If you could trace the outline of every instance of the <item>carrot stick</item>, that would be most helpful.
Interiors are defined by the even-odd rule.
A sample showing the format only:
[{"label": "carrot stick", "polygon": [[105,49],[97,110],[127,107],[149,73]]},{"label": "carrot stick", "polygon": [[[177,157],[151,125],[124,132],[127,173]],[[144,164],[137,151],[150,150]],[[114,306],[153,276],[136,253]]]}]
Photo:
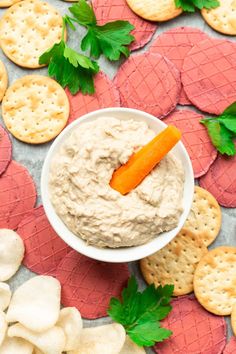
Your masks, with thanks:
[{"label": "carrot stick", "polygon": [[126,164],[123,165],[114,172],[112,178],[110,182],[111,187],[119,192],[123,195],[128,193],[139,185],[143,180],[153,169],[166,155],[176,144],[181,138],[181,134],[179,130],[174,126],[169,126],[165,129],[152,140],[138,151],[138,152],[132,155]]}]

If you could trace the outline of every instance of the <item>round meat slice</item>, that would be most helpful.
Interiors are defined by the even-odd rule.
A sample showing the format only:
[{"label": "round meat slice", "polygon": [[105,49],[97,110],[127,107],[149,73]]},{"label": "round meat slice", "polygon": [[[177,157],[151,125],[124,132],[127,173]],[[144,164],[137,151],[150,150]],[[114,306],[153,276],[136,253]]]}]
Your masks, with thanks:
[{"label": "round meat slice", "polygon": [[176,107],[179,97],[181,88],[180,73],[173,63],[163,56],[159,54],[144,53],[144,54],[133,55],[120,67],[114,81],[120,92],[122,106],[126,107],[139,109],[154,115],[159,118],[162,118],[170,113]]},{"label": "round meat slice", "polygon": [[205,117],[193,111],[187,110],[177,110],[170,114],[165,120],[165,123],[174,125],[181,131],[182,135],[182,140],[187,150],[191,160],[194,172],[195,179],[207,173],[210,167],[215,160],[217,156],[217,152],[212,144],[206,129],[199,121]]},{"label": "round meat slice", "polygon": [[206,175],[200,178],[200,186],[208,190],[216,199],[220,205],[230,208],[236,208],[236,156],[232,157],[228,157],[221,155],[219,155],[214,163],[210,168]]},{"label": "round meat slice", "polygon": [[71,249],[56,233],[51,226],[44,211],[43,206],[39,206],[28,213],[19,225],[17,231],[24,242],[25,246],[25,255],[23,263],[26,267],[37,274],[46,275],[54,275],[57,267],[60,262],[71,250]]},{"label": "round meat slice", "polygon": [[106,23],[112,21],[121,20],[129,21],[135,28],[132,32],[136,40],[129,46],[131,50],[139,49],[149,42],[154,34],[157,28],[157,24],[146,21],[137,15],[130,9],[125,0],[92,0],[92,2],[96,17],[99,25],[102,25]]},{"label": "round meat slice", "polygon": [[184,60],[181,76],[183,86],[186,93],[191,102],[198,108],[203,111],[213,114],[219,115],[229,106],[236,101],[236,43],[226,40],[211,38],[209,38],[196,44],[188,53]]},{"label": "round meat slice", "polygon": [[[177,68],[181,71],[182,69],[184,59],[187,54],[192,47],[200,41],[208,38],[207,34],[197,28],[189,27],[176,27],[165,32],[159,35],[153,42],[149,50],[153,53],[159,53],[165,56],[175,64]],[[180,95],[179,104],[184,105],[191,105],[191,103],[187,97],[187,96],[182,86]]]},{"label": "round meat slice", "polygon": [[103,73],[101,72],[96,75],[94,82],[95,86],[95,93],[92,95],[85,95],[80,92],[73,96],[67,88],[66,93],[68,97],[70,104],[70,113],[68,123],[70,123],[76,119],[87,113],[94,111],[98,109],[112,107],[120,107],[120,101],[119,92],[111,80]]},{"label": "round meat slice", "polygon": [[157,343],[154,348],[155,352],[159,354],[181,354],[185,353],[192,354],[221,354],[226,343],[226,323],[224,318],[210,314],[199,304],[193,295],[180,297],[172,301],[173,309],[166,319],[163,320],[161,326],[170,329],[173,333],[170,338],[161,343]]},{"label": "round meat slice", "polygon": [[0,125],[0,152],[1,150],[0,157],[0,175],[5,171],[7,167],[11,160],[12,154],[12,144],[8,134],[4,128]]},{"label": "round meat slice", "polygon": [[110,299],[113,296],[118,297],[129,279],[129,273],[127,264],[114,264],[97,261],[84,256],[73,250],[62,260],[57,269],[56,276],[60,282],[62,287],[62,296],[61,301],[64,306],[74,306],[79,310],[83,318],[91,319],[95,319],[106,316]]},{"label": "round meat slice", "polygon": [[236,337],[231,337],[230,341],[227,344],[223,352],[223,354],[236,354]]},{"label": "round meat slice", "polygon": [[3,175],[0,178],[0,228],[16,229],[18,225],[23,218],[26,213],[34,207],[36,201],[37,195],[35,186],[34,182],[27,169],[23,166],[15,161],[11,161]]}]

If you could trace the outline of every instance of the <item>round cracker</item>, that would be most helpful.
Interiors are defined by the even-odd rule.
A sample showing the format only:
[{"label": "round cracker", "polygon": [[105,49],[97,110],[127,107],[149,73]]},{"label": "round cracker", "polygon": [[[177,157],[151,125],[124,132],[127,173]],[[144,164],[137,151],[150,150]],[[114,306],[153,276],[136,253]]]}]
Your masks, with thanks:
[{"label": "round cracker", "polygon": [[8,89],[4,97],[2,104],[2,116],[8,130],[18,139],[24,142],[32,144],[38,144],[48,142],[58,135],[66,125],[69,115],[69,103],[65,92],[57,82],[47,77],[38,75],[28,75],[16,80]]},{"label": "round cracker", "polygon": [[236,301],[233,306],[233,307],[231,315],[231,324],[234,335],[236,336]]},{"label": "round cracker", "polygon": [[121,19],[130,22],[134,26],[134,30],[130,33],[136,38],[129,46],[129,50],[134,50],[138,49],[142,47],[150,41],[155,32],[157,28],[157,24],[145,21],[140,17],[135,14],[129,7],[126,2],[126,0],[93,0],[92,2],[97,21],[99,25],[103,25],[108,22],[112,21],[116,21]]},{"label": "round cracker", "polygon": [[6,11],[0,21],[0,46],[7,57],[15,63],[20,66],[28,68],[37,68],[41,66],[38,61],[41,54],[42,54],[56,42],[60,41],[62,33],[62,18],[58,11],[46,2],[42,2],[38,0],[25,0],[15,4],[9,9]]},{"label": "round cracker", "polygon": [[217,115],[221,114],[226,108],[236,101],[236,43],[225,39],[209,38],[194,45],[194,46],[187,54],[184,61],[181,73],[181,78],[184,89],[188,97],[192,104],[202,111]]},{"label": "round cracker", "polygon": [[197,234],[201,238],[205,245],[205,246],[209,246],[216,238],[219,233],[221,226],[222,219],[221,210],[219,205],[215,198],[206,190],[198,186],[195,186],[194,197],[189,216],[188,217],[184,225],[185,228]]},{"label": "round cracker", "polygon": [[133,11],[139,16],[147,20],[160,22],[169,20],[174,18],[178,16],[182,13],[182,9],[180,8],[176,8],[174,0],[145,0],[147,1],[139,0],[126,0],[128,4],[132,11]]},{"label": "round cracker", "polygon": [[221,246],[212,250],[202,258],[197,267],[194,276],[194,291],[197,298],[201,305],[211,312],[217,315],[231,315],[233,305],[236,301],[236,247]]},{"label": "round cracker", "polygon": [[221,5],[216,8],[210,9],[202,8],[201,13],[204,19],[210,27],[219,32],[228,35],[236,35],[236,1],[234,0],[219,0],[220,4]]},{"label": "round cracker", "polygon": [[182,134],[182,141],[188,153],[191,160],[195,178],[199,177],[206,174],[210,167],[214,162],[217,157],[217,151],[213,145],[210,138],[204,125],[200,123],[200,119],[204,119],[204,116],[194,111],[190,110],[175,110],[165,119],[165,123],[169,125],[172,124],[176,126],[180,130]]},{"label": "round cracker", "polygon": [[10,7],[11,6],[20,1],[22,0],[0,0],[0,8]]},{"label": "round cracker", "polygon": [[192,294],[185,296],[179,297],[171,301],[172,309],[170,313],[162,322],[162,327],[167,328],[173,332],[170,338],[160,343],[156,343],[154,347],[154,351],[159,354],[222,354],[222,351],[225,346],[227,337],[226,335],[227,325],[225,319],[221,317],[212,315],[203,308]]},{"label": "round cracker", "polygon": [[168,284],[174,284],[174,295],[177,296],[187,294],[193,291],[193,278],[196,267],[201,258],[208,252],[206,247],[198,236],[186,229],[182,229],[172,241],[159,251],[141,260],[140,265],[142,273],[147,283],[150,284],[154,283],[156,286]]},{"label": "round cracker", "polygon": [[7,72],[5,66],[1,60],[0,61],[0,103],[2,100],[4,95],[7,88],[8,82],[8,77]]},{"label": "round cracker", "polygon": [[68,123],[72,122],[83,115],[96,110],[99,109],[111,107],[120,107],[120,99],[119,92],[112,81],[108,77],[107,75],[100,71],[95,77],[94,81],[95,89],[95,93],[92,95],[85,95],[81,92],[76,93],[78,94],[72,95],[67,87],[66,91],[70,104],[70,114],[69,118]]},{"label": "round cracker", "polygon": [[121,104],[125,107],[139,109],[151,114],[159,118],[163,118],[164,117],[174,110],[178,102],[181,88],[180,73],[174,64],[166,58],[158,53],[154,54],[147,52],[145,53],[133,55],[121,65],[115,77],[114,82],[120,92]]}]

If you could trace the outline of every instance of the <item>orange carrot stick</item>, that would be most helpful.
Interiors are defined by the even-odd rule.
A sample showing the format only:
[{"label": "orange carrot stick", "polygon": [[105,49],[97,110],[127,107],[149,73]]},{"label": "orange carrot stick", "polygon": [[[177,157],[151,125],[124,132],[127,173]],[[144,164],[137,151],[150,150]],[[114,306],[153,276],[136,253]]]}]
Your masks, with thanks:
[{"label": "orange carrot stick", "polygon": [[114,172],[112,178],[110,182],[111,187],[119,192],[123,195],[128,193],[139,185],[143,180],[153,169],[166,155],[176,144],[181,138],[181,132],[174,126],[169,126],[165,129],[152,140],[138,151],[138,152],[132,155],[126,164],[123,165]]}]

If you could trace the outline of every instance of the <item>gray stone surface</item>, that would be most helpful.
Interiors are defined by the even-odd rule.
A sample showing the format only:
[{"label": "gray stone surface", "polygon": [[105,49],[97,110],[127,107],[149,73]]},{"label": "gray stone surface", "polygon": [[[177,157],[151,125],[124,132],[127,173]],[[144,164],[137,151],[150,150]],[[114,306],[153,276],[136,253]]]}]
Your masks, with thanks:
[{"label": "gray stone surface", "polygon": [[[34,179],[36,181],[38,194],[38,205],[41,201],[39,185],[41,170],[45,157],[51,143],[37,146],[31,146],[20,142],[12,137],[13,145],[13,158],[20,162],[28,168]],[[198,27],[214,37],[218,37],[221,38],[226,37],[214,31],[204,22],[199,13],[183,15],[174,20],[160,25],[154,37],[154,38],[166,30],[178,26],[191,26]],[[236,246],[236,209],[230,209],[222,208],[223,216],[223,222],[222,229],[219,236],[211,248],[221,245],[229,245]],[[26,70],[19,67],[6,58],[2,52],[0,52],[0,58],[6,65],[9,75],[9,80],[10,84],[16,79],[27,74],[39,73],[45,75],[47,74],[47,69],[45,68],[38,70]],[[33,274],[22,266],[17,275],[11,279],[10,284],[13,289],[17,287],[28,278],[33,276]],[[120,63],[111,64],[103,58],[99,60],[102,71],[103,69],[112,79]],[[49,0],[47,1],[57,8],[61,14],[65,13],[70,4],[59,0]],[[80,32],[80,38],[78,38],[78,32],[74,33],[69,30],[69,43],[74,46],[79,47],[79,43],[78,41],[82,36],[84,31],[81,27]],[[130,264],[130,268],[136,275],[139,279],[141,288],[145,286],[144,282],[141,277],[137,263]],[[91,326],[109,322],[111,321],[107,318],[96,320],[97,321],[84,321],[86,326]],[[227,319],[228,325],[228,337],[232,333],[230,328],[229,319]],[[146,47],[140,50],[140,52],[145,51],[150,46],[150,42]],[[2,16],[5,10],[0,8],[0,16]],[[154,353],[149,348],[146,353]],[[235,40],[235,37],[231,37],[230,40]],[[2,123],[1,113],[0,115],[0,122]]]}]

